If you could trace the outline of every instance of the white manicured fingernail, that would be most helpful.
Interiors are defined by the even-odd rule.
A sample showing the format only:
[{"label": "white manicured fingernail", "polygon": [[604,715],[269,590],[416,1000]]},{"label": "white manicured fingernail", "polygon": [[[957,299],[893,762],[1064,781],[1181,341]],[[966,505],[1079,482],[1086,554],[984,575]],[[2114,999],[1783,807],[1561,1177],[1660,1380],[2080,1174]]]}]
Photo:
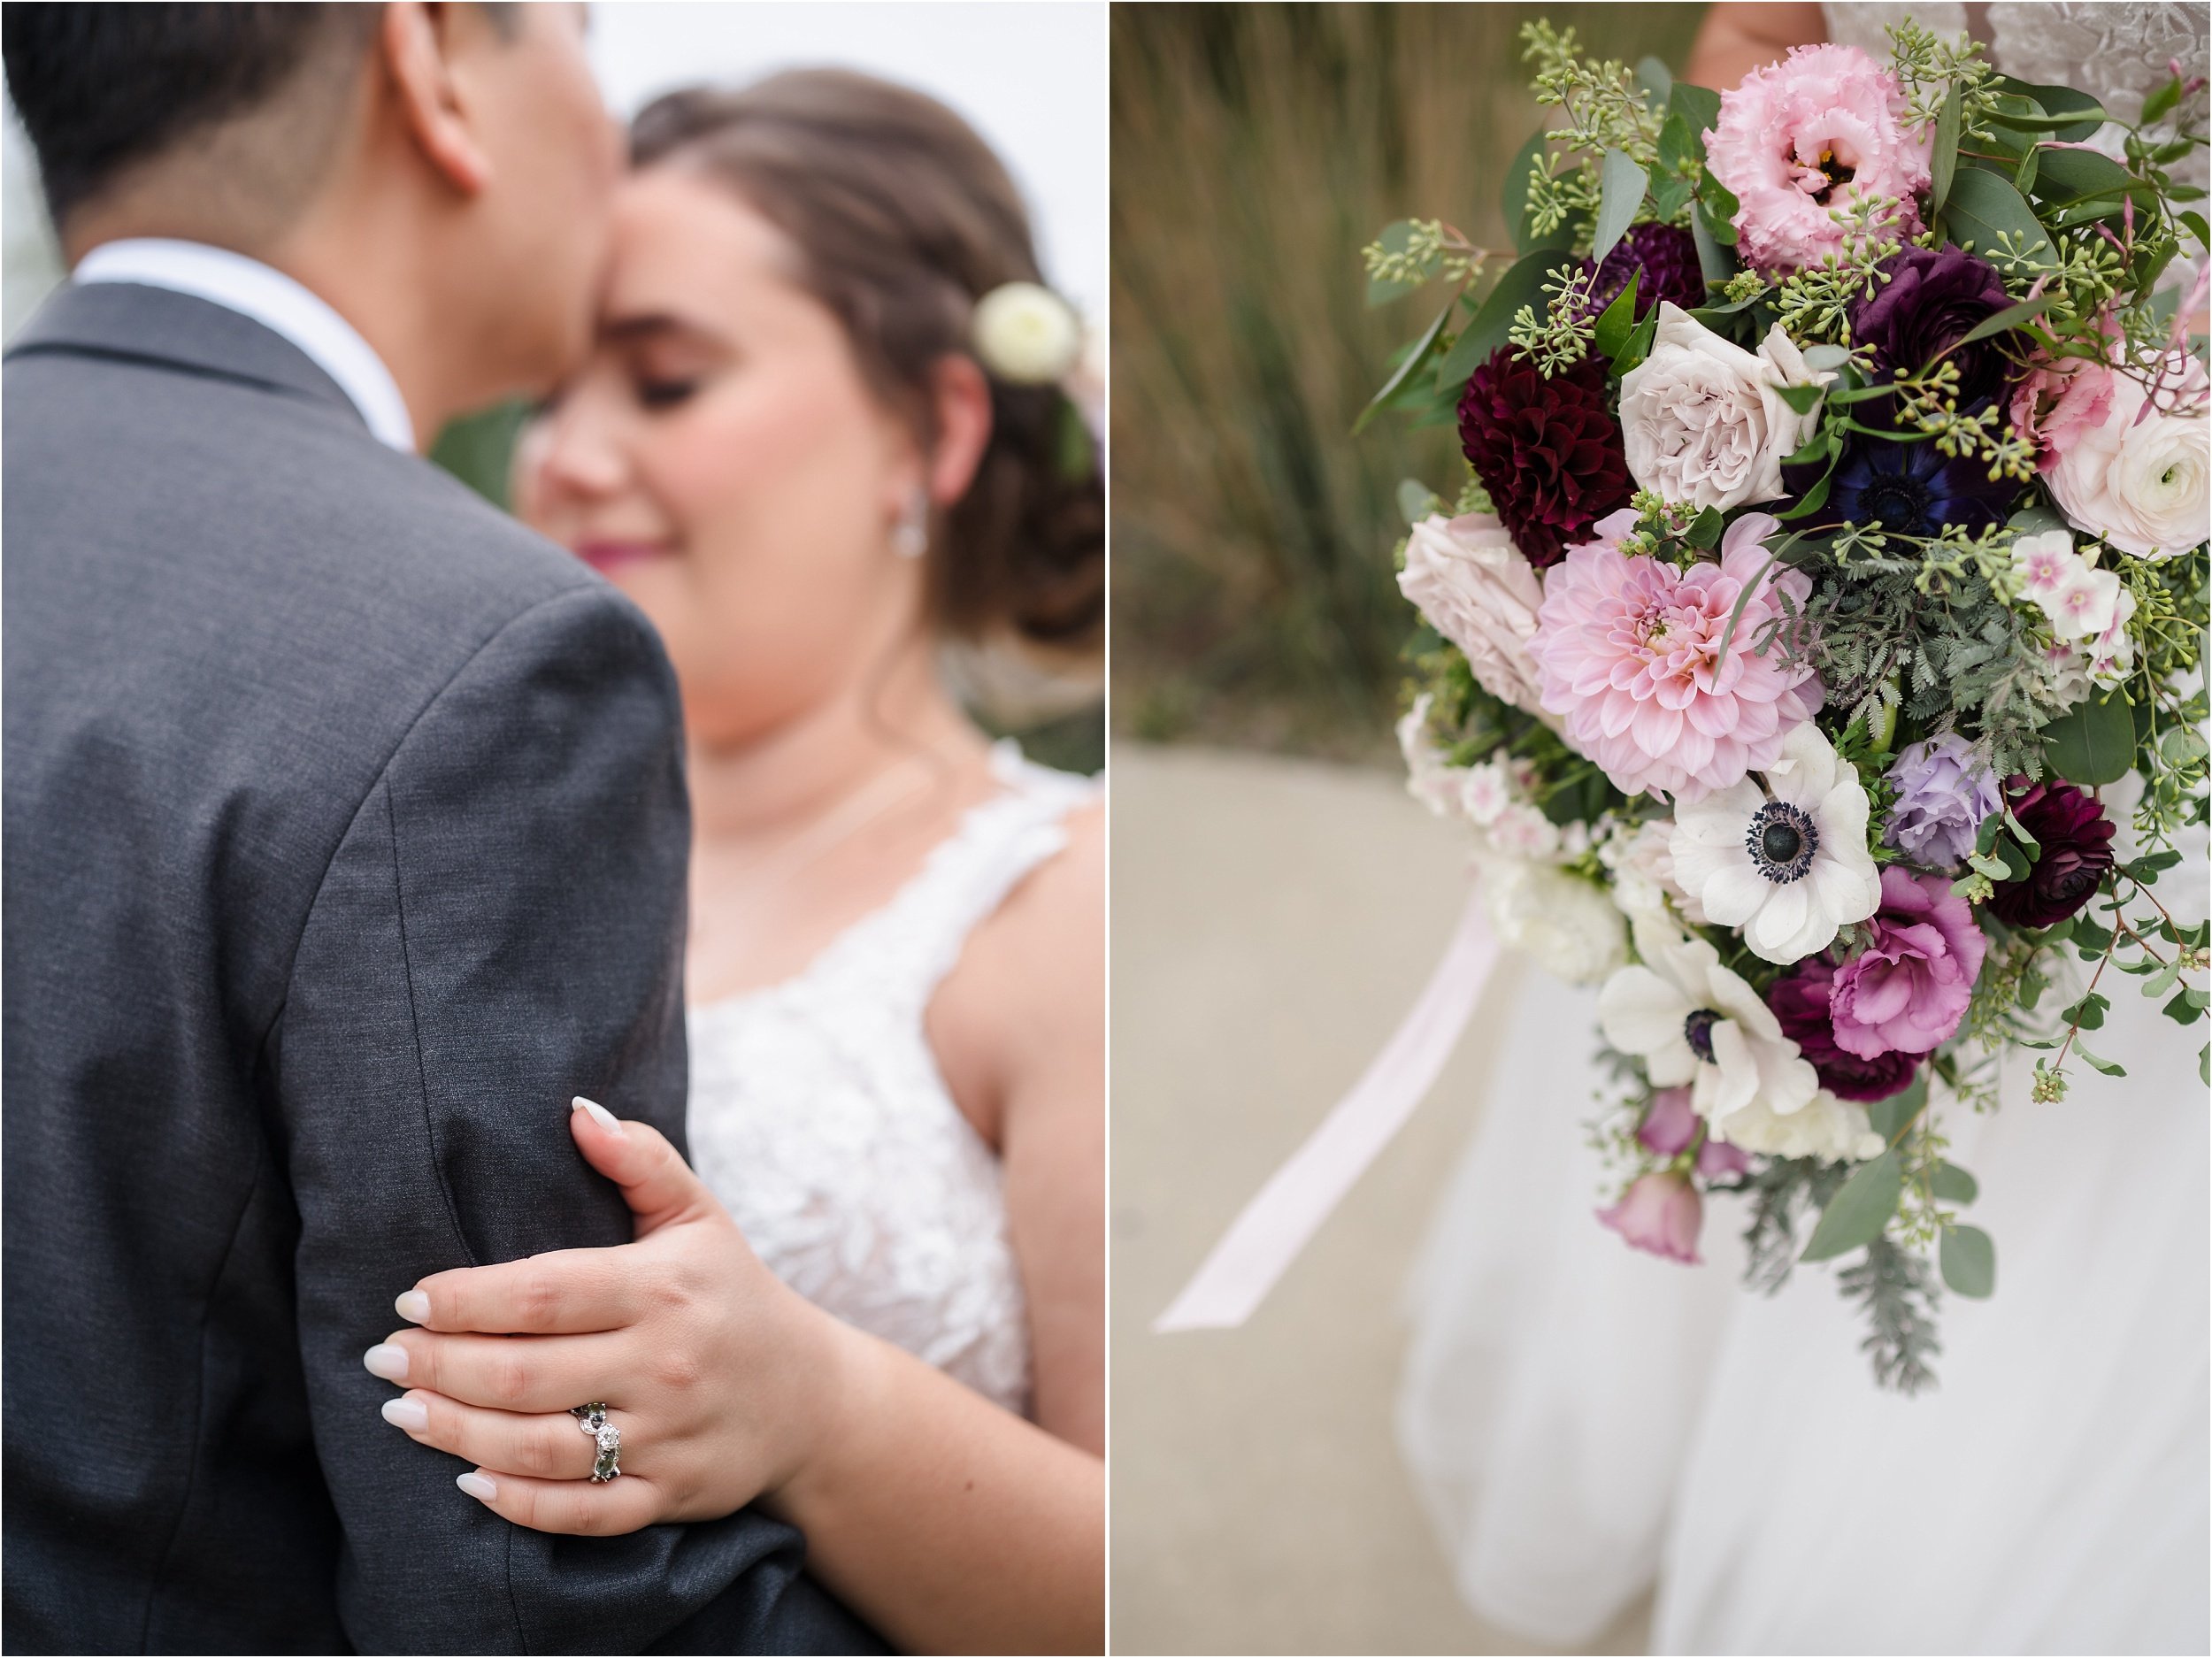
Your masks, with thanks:
[{"label": "white manicured fingernail", "polygon": [[385,1420],[404,1431],[414,1432],[426,1431],[427,1426],[427,1409],[420,1403],[402,1398],[387,1401],[381,1407],[381,1413]]},{"label": "white manicured fingernail", "polygon": [[457,1485],[465,1493],[480,1501],[489,1502],[496,1498],[497,1487],[493,1480],[479,1473],[470,1472],[457,1476]]},{"label": "white manicured fingernail", "polygon": [[368,1349],[364,1355],[365,1367],[373,1374],[386,1380],[399,1382],[406,1379],[409,1365],[409,1355],[403,1347],[391,1344],[379,1344]]},{"label": "white manicured fingernail", "polygon": [[613,1135],[620,1136],[623,1132],[619,1121],[603,1107],[580,1094],[572,1099],[572,1109],[582,1110],[588,1113],[598,1126]]},{"label": "white manicured fingernail", "polygon": [[419,1324],[426,1324],[430,1315],[430,1301],[426,1293],[415,1289],[402,1293],[395,1299],[395,1309],[399,1316],[411,1323]]}]

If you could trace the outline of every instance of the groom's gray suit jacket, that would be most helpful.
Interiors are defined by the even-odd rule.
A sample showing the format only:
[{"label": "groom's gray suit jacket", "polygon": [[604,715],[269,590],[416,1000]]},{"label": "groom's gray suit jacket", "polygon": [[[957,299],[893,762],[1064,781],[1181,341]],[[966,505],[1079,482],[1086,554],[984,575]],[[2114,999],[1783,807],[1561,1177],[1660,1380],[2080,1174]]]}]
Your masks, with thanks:
[{"label": "groom's gray suit jacket", "polygon": [[612,590],[426,464],[375,442],[338,387],[288,342],[225,308],[145,286],[65,288],[7,355],[4,382],[4,1644],[10,1652],[850,1650],[873,1641],[801,1574],[798,1535],[755,1514],[610,1539],[565,1539],[511,1527],[454,1487],[464,1464],[409,1440],[378,1415],[396,1390],[363,1370],[362,1352],[397,1325],[392,1298],[426,1272],[628,1239],[620,1195],[580,1160],[565,1123],[579,1092],[681,1137],[686,1074],[680,986],[687,825],[675,686],[649,625]]}]

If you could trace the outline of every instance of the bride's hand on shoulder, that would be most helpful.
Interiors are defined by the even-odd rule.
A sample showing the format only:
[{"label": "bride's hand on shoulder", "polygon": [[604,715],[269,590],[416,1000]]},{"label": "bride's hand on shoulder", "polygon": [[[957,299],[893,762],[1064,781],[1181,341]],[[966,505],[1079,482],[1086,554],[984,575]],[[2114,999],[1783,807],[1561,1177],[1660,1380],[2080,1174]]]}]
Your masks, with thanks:
[{"label": "bride's hand on shoulder", "polygon": [[[509,1520],[544,1531],[604,1536],[657,1523],[720,1517],[784,1486],[804,1470],[836,1419],[852,1332],[784,1286],[756,1256],[729,1217],[659,1132],[579,1101],[570,1129],[586,1159],[621,1187],[636,1217],[637,1240],[620,1247],[571,1250],[427,1277],[396,1299],[396,1311],[411,1323],[365,1355],[370,1370],[408,1389],[382,1408],[387,1419],[419,1442],[466,1461],[460,1487]],[[594,1484],[595,1438],[571,1409],[601,1401],[620,1437],[619,1478]]]}]

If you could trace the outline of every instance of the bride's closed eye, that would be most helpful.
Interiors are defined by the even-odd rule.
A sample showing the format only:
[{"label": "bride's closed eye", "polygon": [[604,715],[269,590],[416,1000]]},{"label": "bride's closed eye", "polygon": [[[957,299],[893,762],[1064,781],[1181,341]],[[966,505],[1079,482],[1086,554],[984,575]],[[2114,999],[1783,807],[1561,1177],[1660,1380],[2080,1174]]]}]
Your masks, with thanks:
[{"label": "bride's closed eye", "polygon": [[700,383],[695,378],[676,379],[657,379],[638,376],[634,379],[634,390],[639,404],[649,411],[663,410],[681,404],[696,393]]}]

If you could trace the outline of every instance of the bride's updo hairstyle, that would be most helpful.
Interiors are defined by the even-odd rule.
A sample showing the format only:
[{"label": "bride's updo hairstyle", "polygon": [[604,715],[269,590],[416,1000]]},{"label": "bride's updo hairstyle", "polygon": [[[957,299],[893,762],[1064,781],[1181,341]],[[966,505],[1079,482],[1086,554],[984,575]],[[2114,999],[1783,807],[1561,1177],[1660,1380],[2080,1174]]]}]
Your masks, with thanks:
[{"label": "bride's updo hairstyle", "polygon": [[[794,243],[801,260],[795,280],[840,319],[864,380],[928,449],[935,444],[933,366],[949,354],[967,354],[975,302],[1007,281],[1041,281],[1025,208],[1013,181],[989,147],[953,111],[919,92],[849,71],[785,72],[737,91],[693,88],[660,97],[636,117],[631,141],[635,166],[682,165],[724,182]],[[964,496],[933,514],[926,576],[932,621],[947,635],[981,644],[1010,633],[1032,644],[1075,650],[1096,644],[1104,608],[1104,497],[1098,465],[1068,434],[1074,415],[1058,388],[1007,384],[987,371],[993,412],[992,436]]]}]

